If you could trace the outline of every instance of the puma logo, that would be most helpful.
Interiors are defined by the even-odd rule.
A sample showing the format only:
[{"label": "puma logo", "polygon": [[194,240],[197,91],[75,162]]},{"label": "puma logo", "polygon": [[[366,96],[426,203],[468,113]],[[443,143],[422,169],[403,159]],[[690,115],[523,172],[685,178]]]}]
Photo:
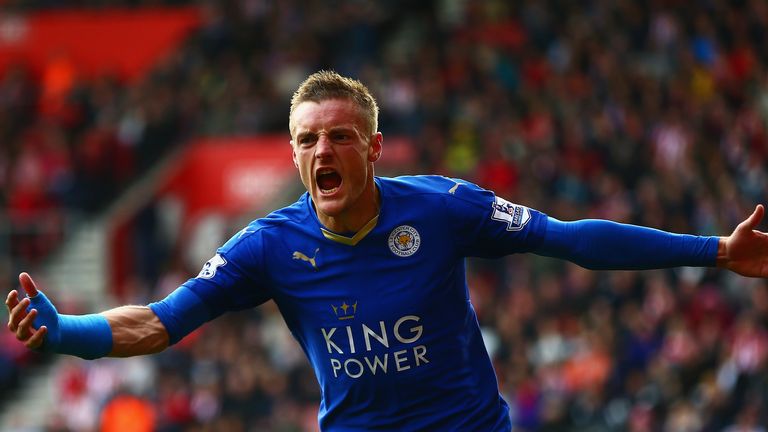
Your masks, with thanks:
[{"label": "puma logo", "polygon": [[317,271],[316,258],[319,248],[316,248],[314,252],[314,256],[310,258],[311,257],[309,257],[303,253],[298,251],[293,252],[293,256],[292,254],[293,259],[298,259],[310,263],[312,267]]},{"label": "puma logo", "polygon": [[454,186],[449,189],[448,192],[451,194],[455,194],[455,193],[457,189],[461,184],[462,183],[456,182]]}]

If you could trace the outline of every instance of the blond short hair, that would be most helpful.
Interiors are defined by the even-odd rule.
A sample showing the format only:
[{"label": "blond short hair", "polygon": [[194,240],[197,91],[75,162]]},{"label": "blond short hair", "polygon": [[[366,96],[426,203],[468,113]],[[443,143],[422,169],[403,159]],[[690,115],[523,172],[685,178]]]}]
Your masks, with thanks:
[{"label": "blond short hair", "polygon": [[317,102],[332,99],[345,99],[354,101],[359,107],[367,121],[370,135],[378,131],[378,115],[379,109],[376,101],[367,87],[359,81],[351,78],[345,77],[333,71],[321,70],[309,76],[298,88],[294,93],[291,100],[290,113],[291,118],[297,106],[306,101]]}]

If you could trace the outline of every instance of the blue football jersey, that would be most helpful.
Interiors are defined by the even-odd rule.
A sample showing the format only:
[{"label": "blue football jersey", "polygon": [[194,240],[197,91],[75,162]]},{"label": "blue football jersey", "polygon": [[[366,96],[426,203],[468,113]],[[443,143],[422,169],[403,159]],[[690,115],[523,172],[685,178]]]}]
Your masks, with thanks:
[{"label": "blue football jersey", "polygon": [[465,257],[495,257],[534,250],[542,241],[548,218],[540,212],[507,201],[468,182],[437,176],[375,178],[382,199],[379,215],[352,237],[326,230],[318,220],[309,195],[305,193],[297,202],[250,224],[221,247],[196,278],[183,284],[202,300],[211,319],[227,311],[253,307],[273,298],[291,331],[310,360],[322,391],[319,422],[324,431],[388,430],[405,431],[510,431],[508,407],[499,393],[495,373],[483,343],[477,318],[470,301],[465,274]]}]

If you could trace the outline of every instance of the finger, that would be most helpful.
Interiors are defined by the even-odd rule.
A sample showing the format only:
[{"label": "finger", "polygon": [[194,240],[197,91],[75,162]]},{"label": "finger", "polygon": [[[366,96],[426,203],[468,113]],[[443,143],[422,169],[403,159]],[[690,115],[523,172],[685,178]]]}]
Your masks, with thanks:
[{"label": "finger", "polygon": [[34,297],[38,294],[38,290],[35,283],[29,274],[25,272],[21,272],[19,276],[19,280],[22,287],[26,293],[29,298]]},{"label": "finger", "polygon": [[756,214],[756,218],[757,220],[753,228],[757,226],[762,220],[765,214],[765,208],[763,204],[758,204],[755,209],[755,213],[754,211],[753,214]]},{"label": "finger", "polygon": [[764,207],[762,204],[758,204],[752,214],[743,222],[744,228],[751,230],[755,229],[762,219],[764,215]]},{"label": "finger", "polygon": [[7,326],[11,330],[12,322],[12,310],[19,304],[18,298],[18,294],[16,290],[12,290],[8,295],[5,303],[9,313],[9,317]]},{"label": "finger", "polygon": [[12,309],[10,314],[8,326],[9,330],[13,332],[16,332],[19,322],[27,316],[26,308],[27,308],[30,302],[29,298],[24,298]]},{"label": "finger", "polygon": [[11,290],[13,291],[10,291],[6,299],[5,303],[7,307],[9,312],[18,304],[18,292],[15,290]]},{"label": "finger", "polygon": [[41,346],[44,341],[44,338],[47,333],[47,326],[42,326],[25,342],[25,346],[31,349],[35,349]]},{"label": "finger", "polygon": [[31,333],[32,325],[34,320],[37,315],[37,309],[32,309],[23,320],[19,323],[16,333],[17,340],[24,341],[28,339]]}]

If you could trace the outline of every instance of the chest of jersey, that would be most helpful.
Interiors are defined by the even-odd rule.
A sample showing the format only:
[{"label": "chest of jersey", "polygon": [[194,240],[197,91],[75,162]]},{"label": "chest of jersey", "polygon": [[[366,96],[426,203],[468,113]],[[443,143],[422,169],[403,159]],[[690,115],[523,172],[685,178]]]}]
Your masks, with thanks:
[{"label": "chest of jersey", "polygon": [[449,294],[430,292],[432,288],[443,286],[445,279],[457,276],[452,271],[461,258],[456,256],[448,238],[443,237],[440,228],[411,222],[387,226],[377,226],[364,238],[355,245],[346,244],[325,237],[320,233],[304,236],[286,236],[267,253],[274,298],[278,302],[298,309],[287,312],[301,314],[302,319],[315,318],[320,322],[347,321],[357,317],[378,318],[402,312],[415,311],[431,306],[432,296]]},{"label": "chest of jersey", "polygon": [[346,244],[317,233],[283,237],[270,252],[271,284],[274,298],[293,333],[316,365],[324,365],[327,379],[348,378],[355,379],[367,374],[392,374],[420,368],[430,362],[430,341],[446,330],[443,318],[465,316],[469,304],[464,283],[463,260],[456,255],[449,238],[445,237],[440,226],[400,220],[391,223],[381,223],[355,245]]}]

